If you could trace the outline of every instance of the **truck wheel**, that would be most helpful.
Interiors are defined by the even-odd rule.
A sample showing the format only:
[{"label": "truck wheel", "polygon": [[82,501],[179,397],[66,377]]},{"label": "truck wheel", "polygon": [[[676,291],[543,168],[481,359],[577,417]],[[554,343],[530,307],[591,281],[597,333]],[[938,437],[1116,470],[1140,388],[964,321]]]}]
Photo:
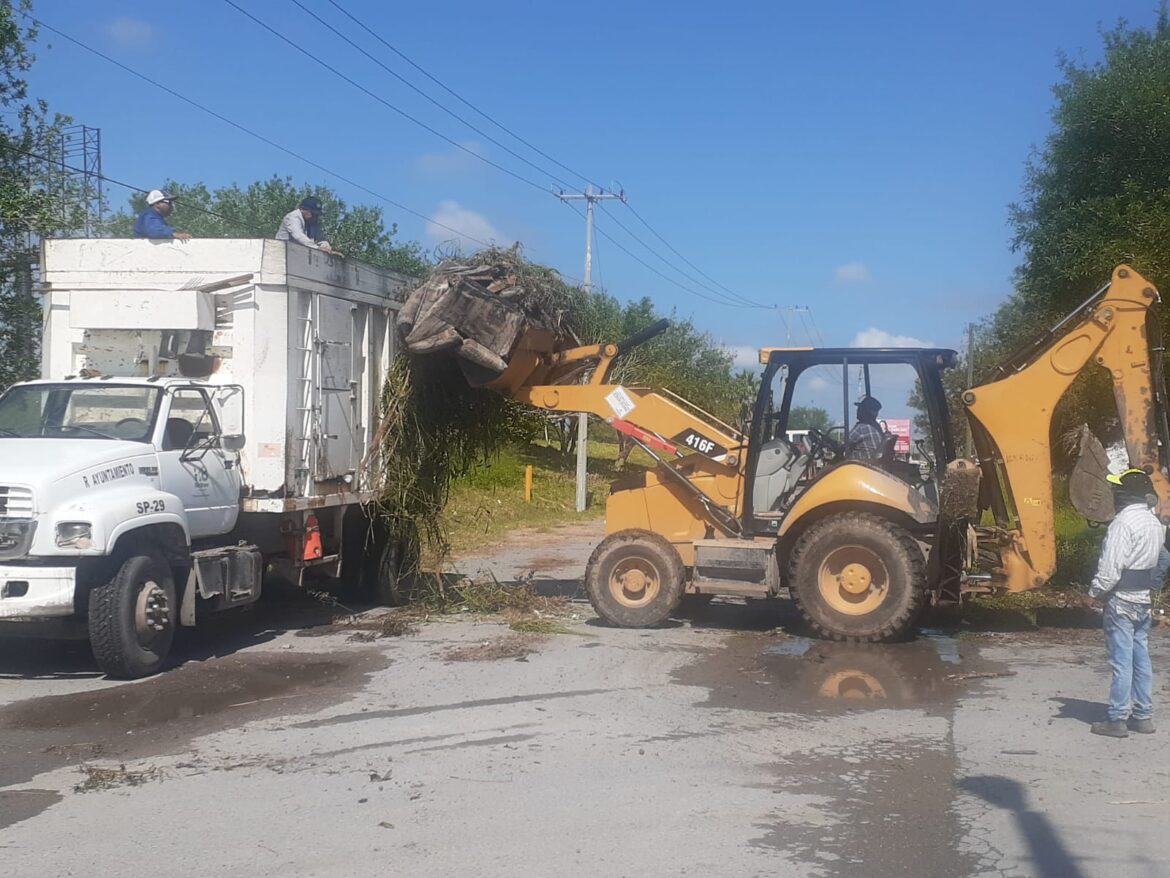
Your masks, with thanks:
[{"label": "truck wheel", "polygon": [[407,546],[384,527],[377,527],[378,532],[364,560],[363,575],[365,592],[378,604],[385,606],[403,606],[409,598],[408,576],[405,572],[411,567]]},{"label": "truck wheel", "polygon": [[91,648],[99,666],[111,677],[133,679],[157,673],[169,653],[175,632],[177,607],[172,573],[165,559],[154,549],[141,549],[124,560],[117,572],[109,581],[92,589],[89,596],[88,621]]},{"label": "truck wheel", "polygon": [[670,543],[658,535],[643,530],[626,530],[608,536],[592,553],[586,568],[585,585],[591,604],[600,617],[611,625],[628,628],[652,627],[666,620],[679,604],[684,588],[684,568],[678,553]]},{"label": "truck wheel", "polygon": [[798,540],[790,562],[790,592],[805,621],[819,634],[832,639],[865,642],[880,642],[899,639],[912,627],[924,602],[926,587],[925,567],[922,554],[912,536],[903,528],[879,516],[862,512],[831,516],[811,526]]}]

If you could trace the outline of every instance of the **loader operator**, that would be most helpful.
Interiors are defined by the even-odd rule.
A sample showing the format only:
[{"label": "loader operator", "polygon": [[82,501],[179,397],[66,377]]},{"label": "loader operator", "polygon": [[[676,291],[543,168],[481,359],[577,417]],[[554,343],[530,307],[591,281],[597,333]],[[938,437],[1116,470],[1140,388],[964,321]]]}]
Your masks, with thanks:
[{"label": "loader operator", "polygon": [[881,403],[873,396],[864,396],[856,402],[856,424],[850,432],[847,447],[847,458],[855,460],[877,460],[881,458],[886,437],[878,423],[877,416],[881,409]]},{"label": "loader operator", "polygon": [[1112,674],[1106,720],[1092,724],[1091,733],[1113,737],[1126,737],[1129,731],[1153,733],[1152,672],[1148,647],[1148,635],[1151,625],[1151,591],[1161,589],[1170,566],[1170,555],[1165,547],[1166,531],[1153,510],[1159,501],[1150,476],[1141,469],[1130,469],[1118,475],[1106,476],[1113,489],[1116,514],[1106,533],[1097,572],[1092,581],[1088,596],[1104,604],[1103,625]]}]

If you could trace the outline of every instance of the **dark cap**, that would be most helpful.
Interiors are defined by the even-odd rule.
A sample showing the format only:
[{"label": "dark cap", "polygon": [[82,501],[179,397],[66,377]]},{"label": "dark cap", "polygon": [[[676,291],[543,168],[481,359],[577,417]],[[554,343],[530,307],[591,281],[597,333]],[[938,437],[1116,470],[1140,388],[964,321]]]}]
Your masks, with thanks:
[{"label": "dark cap", "polygon": [[303,199],[299,206],[301,209],[308,210],[315,214],[320,214],[322,210],[322,206],[319,200],[316,197],[310,196]]},{"label": "dark cap", "polygon": [[1131,468],[1119,474],[1106,476],[1106,481],[1125,494],[1137,497],[1152,495],[1156,496],[1156,492],[1150,475],[1140,469]]},{"label": "dark cap", "polygon": [[879,400],[871,396],[864,396],[855,402],[855,404],[859,409],[864,408],[874,411],[875,413],[880,411],[882,406]]}]

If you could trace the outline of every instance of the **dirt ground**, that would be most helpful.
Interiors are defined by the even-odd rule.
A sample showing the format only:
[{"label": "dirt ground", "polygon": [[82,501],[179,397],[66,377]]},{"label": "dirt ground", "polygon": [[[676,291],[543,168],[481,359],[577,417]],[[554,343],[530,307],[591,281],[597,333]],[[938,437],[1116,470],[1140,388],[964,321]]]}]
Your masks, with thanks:
[{"label": "dirt ground", "polygon": [[[922,630],[912,642],[861,649],[804,638],[785,602],[720,602],[650,631],[616,630],[598,624],[587,603],[573,602],[564,634],[519,635],[500,623],[458,619],[426,623],[401,636],[369,639],[329,626],[331,610],[304,598],[285,596],[182,636],[171,669],[152,679],[125,684],[102,678],[82,644],[0,643],[0,860],[13,876],[165,874],[171,876],[559,875],[980,876],[1161,876],[1170,860],[1167,730],[1113,741],[1087,734],[1101,712],[1107,672],[1100,633],[1090,627],[999,632],[953,626]],[[500,580],[529,580],[547,594],[577,595],[585,559],[599,537],[598,525],[521,535],[506,547],[457,561],[463,572],[491,571]],[[1170,666],[1170,640],[1154,636],[1155,670]],[[1159,671],[1155,693],[1165,704],[1167,674]]]}]

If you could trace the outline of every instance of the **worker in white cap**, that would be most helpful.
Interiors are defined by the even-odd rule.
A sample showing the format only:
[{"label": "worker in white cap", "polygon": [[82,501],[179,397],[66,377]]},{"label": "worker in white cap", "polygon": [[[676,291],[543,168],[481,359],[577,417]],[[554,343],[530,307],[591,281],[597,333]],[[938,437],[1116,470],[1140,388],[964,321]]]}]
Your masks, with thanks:
[{"label": "worker in white cap", "polygon": [[174,199],[168,194],[158,189],[149,191],[146,198],[147,207],[138,215],[134,228],[134,237],[139,238],[186,241],[192,238],[190,233],[178,231],[164,221],[174,210]]}]

